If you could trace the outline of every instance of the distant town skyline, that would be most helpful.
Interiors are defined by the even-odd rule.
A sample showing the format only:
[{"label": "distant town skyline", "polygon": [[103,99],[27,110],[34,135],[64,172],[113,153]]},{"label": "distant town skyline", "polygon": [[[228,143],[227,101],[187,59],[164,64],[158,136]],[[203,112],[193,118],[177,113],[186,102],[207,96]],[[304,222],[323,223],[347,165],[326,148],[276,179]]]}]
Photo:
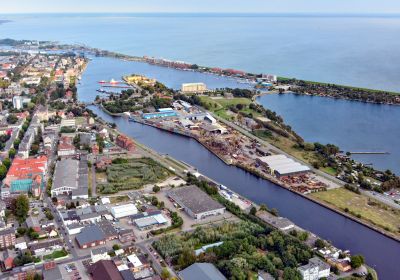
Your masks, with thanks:
[{"label": "distant town skyline", "polygon": [[396,0],[322,0],[216,0],[171,0],[167,1],[163,0],[117,0],[113,1],[97,0],[74,0],[64,1],[42,0],[37,1],[27,0],[15,0],[11,1],[4,1],[1,5],[0,13],[90,13],[104,13],[108,12],[113,13],[149,13],[153,12],[160,13],[213,13],[318,13],[348,13],[352,14],[377,13],[400,13],[400,3]]}]

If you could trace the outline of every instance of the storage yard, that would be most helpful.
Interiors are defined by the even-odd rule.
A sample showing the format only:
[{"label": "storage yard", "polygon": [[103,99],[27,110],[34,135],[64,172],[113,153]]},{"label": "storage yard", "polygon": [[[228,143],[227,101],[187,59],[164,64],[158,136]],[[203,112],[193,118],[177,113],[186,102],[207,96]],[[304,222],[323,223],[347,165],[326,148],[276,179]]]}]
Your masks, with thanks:
[{"label": "storage yard", "polygon": [[[212,152],[227,164],[239,166],[267,178],[271,178],[279,181],[281,185],[302,193],[306,193],[324,190],[337,187],[334,183],[328,181],[321,177],[310,172],[310,168],[285,155],[278,154],[263,146],[257,141],[242,134],[238,131],[217,121],[211,114],[182,100],[176,100],[170,108],[161,108],[154,112],[148,113],[135,112],[130,114],[130,120],[196,139],[200,143]],[[243,209],[247,206],[243,204]]]}]

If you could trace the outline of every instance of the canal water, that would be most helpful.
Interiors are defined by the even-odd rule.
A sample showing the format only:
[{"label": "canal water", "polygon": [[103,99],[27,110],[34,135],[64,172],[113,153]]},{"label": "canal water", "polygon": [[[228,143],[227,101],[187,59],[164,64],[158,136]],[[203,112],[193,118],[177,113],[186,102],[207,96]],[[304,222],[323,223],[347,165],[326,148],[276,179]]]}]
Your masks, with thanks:
[{"label": "canal water", "polygon": [[265,95],[258,98],[258,102],[264,106],[276,112],[283,117],[286,123],[288,124],[307,141],[312,142],[330,143],[338,145],[343,151],[377,151],[391,153],[383,155],[353,155],[353,158],[367,164],[372,163],[375,168],[382,170],[390,169],[400,175],[400,146],[398,145],[400,137],[400,106],[386,105],[382,105],[352,101],[327,98],[315,96],[305,96],[292,94],[272,95]]},{"label": "canal water", "polygon": [[[192,165],[205,175],[227,186],[236,192],[259,204],[264,203],[271,208],[277,208],[280,214],[290,219],[298,225],[315,233],[328,240],[332,241],[334,245],[340,248],[349,249],[354,254],[360,253],[366,257],[368,263],[377,269],[380,279],[397,279],[400,274],[400,268],[398,264],[400,257],[400,247],[399,243],[372,230],[276,185],[253,175],[236,167],[226,165],[201,145],[192,139],[159,130],[155,128],[131,122],[121,117],[111,117],[94,106],[89,106],[95,113],[106,121],[116,123],[119,130],[160,153],[168,154],[177,159],[182,160]],[[97,81],[113,78],[117,79],[122,75],[129,73],[141,73],[142,68],[150,72],[142,73],[158,79],[169,86],[178,87],[181,83],[211,79],[205,82],[217,87],[231,86],[233,81],[198,73],[178,71],[160,67],[145,65],[140,63],[126,62],[104,58],[95,58],[89,65],[78,88],[79,99],[83,101],[92,101],[97,94],[96,90],[98,86]],[[174,71],[170,75],[163,71]]]}]

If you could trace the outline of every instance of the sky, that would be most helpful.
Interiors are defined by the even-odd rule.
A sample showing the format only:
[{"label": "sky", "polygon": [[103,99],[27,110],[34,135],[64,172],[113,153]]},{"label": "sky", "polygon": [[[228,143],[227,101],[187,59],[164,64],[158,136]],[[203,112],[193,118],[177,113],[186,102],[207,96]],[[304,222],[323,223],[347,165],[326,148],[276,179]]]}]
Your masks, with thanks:
[{"label": "sky", "polygon": [[344,13],[357,14],[380,13],[400,13],[400,0],[112,0],[63,0],[59,1],[51,0],[0,0],[0,13],[97,13],[108,12],[112,13],[127,12],[138,13],[151,12],[158,13],[162,12],[169,13],[180,13],[184,12],[193,13],[203,13],[207,12],[222,13]]}]

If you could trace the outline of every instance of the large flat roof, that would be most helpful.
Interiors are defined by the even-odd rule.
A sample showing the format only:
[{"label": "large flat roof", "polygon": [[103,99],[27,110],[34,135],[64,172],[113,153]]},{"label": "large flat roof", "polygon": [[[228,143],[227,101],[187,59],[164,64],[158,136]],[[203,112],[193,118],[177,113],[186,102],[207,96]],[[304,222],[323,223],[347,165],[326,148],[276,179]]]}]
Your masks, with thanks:
[{"label": "large flat roof", "polygon": [[55,189],[61,188],[67,186],[65,187],[77,188],[78,167],[79,161],[69,158],[65,158],[57,162],[54,175],[54,179],[52,188]]},{"label": "large flat roof", "polygon": [[169,196],[170,196],[185,207],[189,209],[194,213],[197,214],[214,210],[226,208],[214,200],[204,192],[196,186],[185,186],[183,187],[175,188],[169,192]]},{"label": "large flat roof", "polygon": [[297,162],[292,159],[287,157],[284,155],[270,155],[272,156],[268,156],[260,157],[259,160],[264,163],[268,165],[269,168],[277,172],[281,175],[289,174],[293,173],[309,171],[310,169],[309,167],[301,164],[302,163]]}]

